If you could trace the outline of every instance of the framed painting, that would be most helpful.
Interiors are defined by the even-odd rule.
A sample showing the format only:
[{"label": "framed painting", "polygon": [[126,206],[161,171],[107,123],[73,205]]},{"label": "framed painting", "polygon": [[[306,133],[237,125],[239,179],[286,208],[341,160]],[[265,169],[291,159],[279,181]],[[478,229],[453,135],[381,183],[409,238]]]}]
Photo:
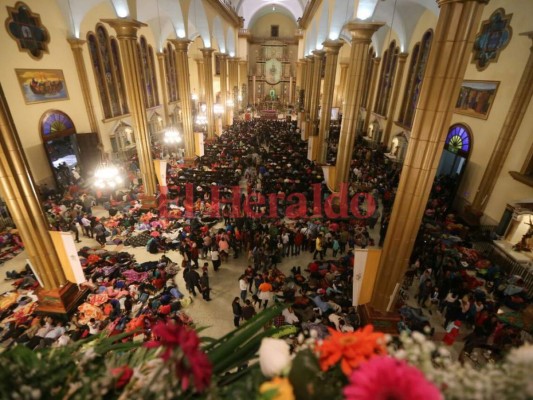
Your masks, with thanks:
[{"label": "framed painting", "polygon": [[62,70],[44,69],[16,69],[15,72],[26,104],[30,104],[43,102],[65,100],[69,99],[66,85]]},{"label": "framed painting", "polygon": [[487,119],[494,101],[499,84],[499,81],[468,81],[464,80],[462,84],[458,99],[457,100],[454,112],[482,119]]}]

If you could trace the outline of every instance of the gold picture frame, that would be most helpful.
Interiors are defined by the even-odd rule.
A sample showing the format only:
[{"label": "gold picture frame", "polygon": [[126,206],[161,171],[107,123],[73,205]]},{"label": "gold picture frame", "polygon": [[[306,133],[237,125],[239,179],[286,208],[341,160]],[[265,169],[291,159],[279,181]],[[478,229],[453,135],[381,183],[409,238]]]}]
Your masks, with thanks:
[{"label": "gold picture frame", "polygon": [[44,102],[67,100],[69,99],[68,91],[62,70],[52,69],[15,69],[16,75],[26,104],[32,104]]},{"label": "gold picture frame", "polygon": [[500,81],[486,81],[466,80],[462,83],[461,88],[454,111],[456,113],[486,120],[490,113]]}]

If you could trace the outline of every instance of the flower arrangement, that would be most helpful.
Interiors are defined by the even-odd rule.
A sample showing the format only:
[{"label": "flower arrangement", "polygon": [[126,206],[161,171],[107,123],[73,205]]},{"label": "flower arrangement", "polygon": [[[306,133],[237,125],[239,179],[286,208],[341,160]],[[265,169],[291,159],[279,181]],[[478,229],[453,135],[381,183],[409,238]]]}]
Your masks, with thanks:
[{"label": "flower arrangement", "polygon": [[274,306],[218,340],[198,336],[202,332],[174,322],[158,322],[153,329],[153,340],[144,343],[129,340],[133,332],[107,337],[97,336],[73,343],[69,346],[32,351],[24,346],[17,346],[0,354],[0,398],[21,399],[223,399],[295,400],[332,399],[365,400],[514,399],[533,399],[533,384],[529,374],[533,361],[533,344],[511,351],[502,363],[475,368],[452,360],[447,350],[438,347],[419,333],[405,334],[393,339],[367,326],[354,332],[342,333],[332,330],[326,339],[318,340],[312,330],[306,337],[292,326],[278,328],[268,327],[272,318],[281,312],[282,306]]}]

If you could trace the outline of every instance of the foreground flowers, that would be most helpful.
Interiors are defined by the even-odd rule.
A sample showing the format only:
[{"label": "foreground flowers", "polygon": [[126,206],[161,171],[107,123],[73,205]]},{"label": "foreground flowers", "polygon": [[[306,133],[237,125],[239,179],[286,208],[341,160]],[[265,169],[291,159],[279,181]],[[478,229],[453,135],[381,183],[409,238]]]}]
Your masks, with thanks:
[{"label": "foreground flowers", "polygon": [[364,363],[350,375],[350,384],[344,388],[344,395],[347,400],[440,400],[443,398],[438,389],[431,383],[427,381],[422,372],[402,361],[386,356],[375,357]]},{"label": "foreground flowers", "polygon": [[165,361],[174,360],[174,366],[177,377],[181,379],[181,384],[183,391],[189,388],[191,374],[196,391],[200,392],[206,389],[211,381],[212,367],[207,356],[199,348],[199,339],[195,331],[185,326],[171,322],[167,323],[160,322],[154,327],[153,332],[155,336],[161,339],[158,341],[147,342],[146,347],[157,347],[162,346],[164,350],[160,357]]},{"label": "foreground flowers", "polygon": [[290,366],[291,360],[289,345],[283,340],[271,338],[263,338],[259,351],[259,361],[262,374],[266,377],[271,377],[282,374]]},{"label": "foreground flowers", "polygon": [[324,372],[339,362],[341,369],[346,376],[349,376],[353,370],[363,362],[376,355],[386,354],[385,337],[383,333],[373,331],[373,326],[368,325],[353,332],[341,333],[329,327],[330,336],[317,346],[317,350],[319,354],[319,362],[321,368]]}]

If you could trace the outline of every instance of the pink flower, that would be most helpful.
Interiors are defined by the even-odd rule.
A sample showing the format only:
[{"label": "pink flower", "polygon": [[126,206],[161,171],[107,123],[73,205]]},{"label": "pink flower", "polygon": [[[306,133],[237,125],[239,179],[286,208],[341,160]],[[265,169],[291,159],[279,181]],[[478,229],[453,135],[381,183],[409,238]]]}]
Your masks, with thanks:
[{"label": "pink flower", "polygon": [[176,374],[181,380],[183,390],[187,390],[190,383],[191,373],[194,381],[194,386],[198,392],[202,391],[209,385],[212,373],[212,367],[207,355],[199,349],[199,339],[195,331],[184,326],[171,322],[167,323],[159,322],[153,329],[153,334],[161,339],[158,341],[152,341],[145,344],[146,347],[154,347],[163,346],[165,349],[161,356],[166,362],[174,355],[174,349],[179,348],[184,355],[175,361]]},{"label": "pink flower", "polygon": [[426,379],[422,372],[402,361],[386,356],[375,356],[367,362],[360,364],[359,368],[353,371],[350,377],[350,382],[344,389],[344,395],[347,400],[440,400],[443,398],[437,387],[428,381]]},{"label": "pink flower", "polygon": [[117,379],[115,386],[116,389],[120,389],[127,385],[133,375],[133,371],[129,366],[126,365],[119,367],[110,370],[112,376]]}]

